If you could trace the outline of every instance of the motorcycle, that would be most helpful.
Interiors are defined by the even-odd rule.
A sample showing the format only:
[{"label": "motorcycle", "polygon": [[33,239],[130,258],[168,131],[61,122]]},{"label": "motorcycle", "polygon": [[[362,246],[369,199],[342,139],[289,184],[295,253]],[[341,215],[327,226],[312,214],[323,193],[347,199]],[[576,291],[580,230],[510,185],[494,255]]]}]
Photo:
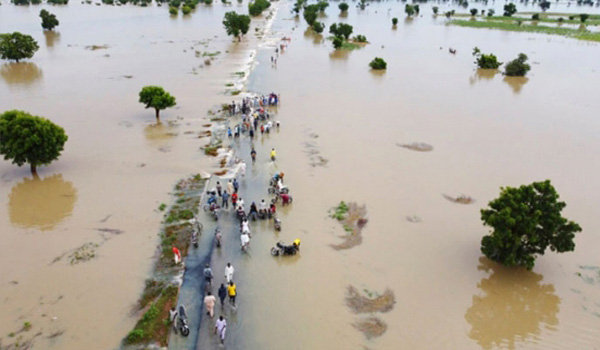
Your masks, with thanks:
[{"label": "motorcycle", "polygon": [[204,205],[203,210],[208,213],[209,211],[215,220],[216,222],[218,219],[218,212],[220,208],[221,207],[217,204],[213,202],[213,203]]},{"label": "motorcycle", "polygon": [[271,194],[278,194],[285,193],[285,194],[289,193],[289,189],[288,187],[284,185],[280,187],[276,185],[268,188],[268,193]]},{"label": "motorcycle", "polygon": [[187,320],[187,316],[185,311],[185,307],[183,305],[179,305],[179,310],[177,322],[178,324],[177,328],[178,328],[182,335],[187,337],[189,335],[190,331]]},{"label": "motorcycle", "polygon": [[276,244],[276,246],[271,248],[271,255],[275,256],[292,255],[296,255],[299,251],[300,250],[299,245],[299,240],[295,240],[293,244],[288,246],[284,245],[281,241]]}]

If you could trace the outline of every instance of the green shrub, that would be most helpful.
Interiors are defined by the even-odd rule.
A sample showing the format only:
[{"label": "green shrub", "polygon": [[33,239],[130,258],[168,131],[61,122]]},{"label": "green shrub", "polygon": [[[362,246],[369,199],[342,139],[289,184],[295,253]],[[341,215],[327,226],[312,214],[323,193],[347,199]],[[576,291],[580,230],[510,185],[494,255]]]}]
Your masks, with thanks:
[{"label": "green shrub", "polygon": [[325,27],[324,23],[316,21],[312,24],[312,29],[317,33],[322,33]]},{"label": "green shrub", "polygon": [[470,9],[470,12],[472,16],[476,16],[478,12],[478,9],[474,8]]},{"label": "green shrub", "polygon": [[349,6],[347,3],[343,2],[338,5],[338,9],[339,8],[341,12],[346,12],[348,10]]},{"label": "green shrub", "polygon": [[189,15],[191,12],[191,8],[187,5],[183,5],[181,10],[184,15]]},{"label": "green shrub", "polygon": [[398,22],[398,18],[394,17],[393,19],[392,17],[392,23],[395,27],[396,26]]},{"label": "green shrub", "polygon": [[385,70],[387,67],[387,63],[381,58],[375,57],[369,64],[370,67],[375,70]]},{"label": "green shrub", "polygon": [[539,21],[540,18],[539,14],[533,14],[532,16],[532,20],[537,21]]},{"label": "green shrub", "polygon": [[252,2],[250,2],[248,6],[249,10],[249,14],[252,16],[258,16],[266,9],[270,7],[271,3],[267,0],[255,0]]},{"label": "green shrub", "polygon": [[144,337],[144,331],[141,329],[135,329],[131,331],[130,331],[126,338],[126,342],[129,343],[129,344],[134,343],[141,341]]},{"label": "green shrub", "polygon": [[520,53],[516,59],[509,62],[505,65],[505,74],[508,76],[525,76],[530,69],[531,69],[530,65],[525,62],[529,59],[524,53]]},{"label": "green shrub", "polygon": [[367,41],[367,40],[366,36],[362,35],[356,35],[353,39],[355,42],[366,43]]},{"label": "green shrub", "polygon": [[343,43],[343,39],[337,36],[333,38],[333,47],[336,49],[338,49],[342,47]]},{"label": "green shrub", "polygon": [[579,15],[581,23],[585,23],[585,22],[589,17],[589,15],[587,14],[581,14]]},{"label": "green shrub", "polygon": [[177,15],[178,13],[178,8],[176,7],[171,6],[169,9],[169,13],[172,15]]}]

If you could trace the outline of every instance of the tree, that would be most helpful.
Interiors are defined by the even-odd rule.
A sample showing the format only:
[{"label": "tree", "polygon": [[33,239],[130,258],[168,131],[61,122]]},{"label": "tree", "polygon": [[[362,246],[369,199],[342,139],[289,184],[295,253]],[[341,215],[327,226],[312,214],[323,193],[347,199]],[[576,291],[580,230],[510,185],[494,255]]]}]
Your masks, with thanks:
[{"label": "tree", "polygon": [[181,10],[184,16],[185,15],[189,15],[191,12],[192,10],[187,4],[182,6]]},{"label": "tree", "polygon": [[398,18],[394,17],[393,19],[392,17],[392,22],[393,26],[396,26],[398,22]]},{"label": "tree", "polygon": [[339,37],[335,36],[332,42],[334,49],[338,50],[337,49],[341,48],[343,44],[343,40]]},{"label": "tree", "polygon": [[495,12],[495,10],[493,9],[488,9],[488,11],[487,16],[490,17],[494,16]]},{"label": "tree", "polygon": [[415,13],[415,9],[413,5],[407,4],[405,6],[405,13],[406,13],[408,17],[413,16]]},{"label": "tree", "polygon": [[259,16],[265,9],[269,8],[271,4],[269,1],[265,0],[253,0],[255,1],[249,3],[248,6],[249,10],[249,14],[252,16]]},{"label": "tree", "polygon": [[312,26],[316,20],[318,15],[317,13],[319,8],[318,9],[318,5],[314,4],[312,5],[306,6],[304,10],[303,16],[309,26]]},{"label": "tree", "polygon": [[348,10],[349,6],[347,3],[343,2],[339,4],[338,7],[342,13],[346,12]]},{"label": "tree", "polygon": [[549,1],[545,0],[539,3],[539,5],[544,12],[548,10],[550,8],[551,4]]},{"label": "tree", "polygon": [[496,56],[492,54],[482,54],[479,48],[475,47],[472,54],[476,59],[475,63],[478,65],[478,68],[485,69],[496,69],[503,63],[498,61]]},{"label": "tree", "polygon": [[537,13],[532,15],[532,20],[535,21],[539,21],[540,19],[540,15]]},{"label": "tree", "polygon": [[31,36],[22,34],[19,32],[0,34],[0,58],[5,59],[14,60],[17,62],[22,59],[31,58],[39,48],[38,44]]},{"label": "tree", "polygon": [[420,8],[418,4],[414,4],[416,5],[413,5],[414,10],[416,15],[419,15],[420,11]]},{"label": "tree", "polygon": [[42,11],[41,9],[39,16],[41,17],[42,21],[41,25],[43,29],[52,30],[57,26],[59,25],[59,22],[54,14],[49,13],[48,11],[43,9]]},{"label": "tree", "polygon": [[504,5],[504,12],[503,16],[508,17],[510,17],[517,12],[516,6],[514,3],[510,3],[506,5]]},{"label": "tree", "polygon": [[439,10],[439,7],[435,6],[432,7],[432,8],[434,15],[437,15]]},{"label": "tree", "polygon": [[580,19],[581,23],[585,23],[585,22],[589,17],[589,15],[587,14],[580,14]]},{"label": "tree", "polygon": [[481,209],[481,218],[484,224],[493,228],[491,234],[483,237],[481,243],[481,252],[490,259],[509,267],[520,266],[531,270],[534,266],[535,259],[537,254],[543,255],[547,248],[558,252],[573,251],[575,247],[574,234],[581,231],[581,227],[576,223],[561,216],[561,211],[567,204],[558,200],[559,196],[549,180],[541,182],[535,182],[529,185],[523,185],[518,188],[505,187],[501,189],[500,197],[489,202],[489,209]]},{"label": "tree", "polygon": [[474,8],[470,9],[470,12],[472,16],[476,16],[478,12],[478,9]]},{"label": "tree", "polygon": [[241,41],[241,37],[248,32],[251,19],[246,15],[240,15],[233,11],[225,13],[223,24],[228,34],[238,38],[238,41]]},{"label": "tree", "polygon": [[23,164],[28,163],[33,175],[37,175],[37,167],[41,165],[46,165],[57,159],[63,149],[68,137],[65,133],[63,128],[46,119],[36,116],[31,115],[27,112],[15,110],[10,110],[0,115],[0,152],[6,160],[12,159],[12,163],[22,166]]},{"label": "tree", "polygon": [[322,33],[325,27],[325,24],[321,22],[315,21],[311,26],[314,31],[319,34]]},{"label": "tree", "polygon": [[156,118],[159,122],[159,111],[176,105],[176,101],[174,97],[167,92],[161,87],[155,86],[147,86],[143,87],[139,94],[139,102],[145,104],[145,108],[154,108],[156,112]]},{"label": "tree", "polygon": [[510,76],[525,76],[530,69],[531,69],[530,65],[525,62],[529,59],[524,53],[520,53],[517,58],[509,62],[505,66],[505,75]]},{"label": "tree", "polygon": [[387,68],[387,64],[382,58],[376,57],[369,63],[370,68],[374,69],[375,70],[384,70]]},{"label": "tree", "polygon": [[178,13],[178,8],[173,6],[170,6],[169,9],[169,13],[172,15],[176,16]]},{"label": "tree", "polygon": [[329,5],[329,3],[327,1],[319,0],[316,5],[317,5],[318,9],[320,12],[324,12]]},{"label": "tree", "polygon": [[344,37],[347,41],[353,31],[353,27],[351,25],[344,23],[335,23],[330,26],[329,31],[332,34],[337,37]]}]

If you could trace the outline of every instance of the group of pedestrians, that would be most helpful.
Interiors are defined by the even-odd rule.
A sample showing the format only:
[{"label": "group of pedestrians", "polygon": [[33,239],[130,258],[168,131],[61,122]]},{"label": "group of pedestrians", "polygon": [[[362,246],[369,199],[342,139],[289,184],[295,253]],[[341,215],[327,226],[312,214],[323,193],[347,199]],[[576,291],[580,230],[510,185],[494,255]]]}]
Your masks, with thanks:
[{"label": "group of pedestrians", "polygon": [[[224,274],[225,282],[220,285],[217,294],[220,301],[221,309],[224,310],[225,306],[225,301],[228,296],[231,307],[236,307],[237,287],[233,280],[235,269],[229,261],[225,268]],[[207,316],[214,319],[214,311],[216,303],[216,298],[212,293],[212,283],[214,276],[209,264],[206,264],[203,273],[206,290],[206,294],[204,300],[204,304]],[[214,334],[218,334],[221,343],[224,343],[226,332],[227,322],[223,315],[220,315],[215,324]]]}]

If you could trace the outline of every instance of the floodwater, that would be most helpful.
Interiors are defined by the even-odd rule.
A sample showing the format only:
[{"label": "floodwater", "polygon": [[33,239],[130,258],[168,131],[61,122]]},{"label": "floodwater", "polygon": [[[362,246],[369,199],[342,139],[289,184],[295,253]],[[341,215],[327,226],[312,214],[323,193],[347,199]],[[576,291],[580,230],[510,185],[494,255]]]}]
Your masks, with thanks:
[{"label": "floodwater", "polygon": [[[284,230],[276,236],[269,227],[257,227],[249,256],[231,256],[239,276],[239,308],[229,327],[232,348],[263,349],[351,348],[470,349],[596,349],[600,343],[600,282],[593,267],[600,265],[596,251],[599,244],[600,163],[596,161],[600,148],[597,93],[600,89],[600,45],[561,37],[450,27],[441,16],[433,19],[429,5],[421,5],[422,16],[391,26],[391,17],[404,18],[402,2],[371,3],[364,12],[352,8],[341,18],[334,2],[320,22],[349,22],[371,42],[364,49],[334,54],[330,43],[306,32],[306,22],[290,17],[289,4],[283,1],[270,33],[272,38],[291,37],[287,51],[279,56],[276,68],[269,63],[275,48],[261,49],[247,89],[261,93],[276,92],[283,96],[277,117],[282,123],[281,133],[257,143],[259,158],[255,177],[281,169],[295,199],[292,206],[280,211]],[[232,82],[258,44],[252,35],[244,45],[231,44],[220,25],[224,12],[243,5],[201,7],[189,18],[169,18],[165,8],[100,7],[75,4],[51,9],[60,19],[59,35],[45,36],[39,27],[38,7],[1,6],[0,32],[19,30],[35,36],[41,50],[22,67],[1,63],[0,104],[3,110],[17,108],[47,117],[64,127],[70,139],[60,160],[40,170],[40,179],[32,179],[27,169],[0,162],[0,251],[1,339],[27,321],[45,335],[35,340],[42,348],[73,349],[94,343],[99,348],[114,348],[136,322],[128,313],[150,271],[161,215],[156,209],[176,180],[191,173],[214,170],[198,148],[208,142],[192,134],[201,131],[207,108],[232,98],[223,95],[226,83]],[[479,209],[498,194],[499,186],[514,186],[550,178],[567,206],[563,214],[582,225],[575,252],[540,256],[532,272],[507,270],[480,257],[479,241],[488,230],[481,225]],[[351,313],[344,301],[347,285],[382,293],[388,287],[395,292],[397,304],[388,314],[374,314],[389,325],[383,336],[368,340],[351,325],[367,317]],[[362,245],[346,251],[332,250],[344,229],[326,213],[342,199],[366,205],[368,218]],[[524,51],[530,58],[533,67],[527,79],[515,79],[476,70],[470,53],[474,45],[506,62]],[[154,113],[136,102],[141,86],[159,84],[177,97],[178,107],[161,112],[162,125],[155,125]],[[55,258],[89,242],[100,243],[95,260],[74,265]],[[300,257],[273,259],[267,250],[279,240],[289,241],[302,238],[302,253]],[[375,74],[367,66],[375,55],[388,61],[387,72]],[[423,142],[434,146],[432,152],[417,152],[395,145]],[[209,67],[199,67],[204,61],[194,51],[222,52]],[[476,201],[468,205],[452,203],[442,196],[471,195]],[[265,161],[270,146],[277,149],[278,159],[274,168]],[[100,236],[99,227],[124,230],[120,235]],[[239,145],[240,157],[248,159],[248,145]],[[52,340],[45,337],[63,329],[66,333]],[[560,8],[551,11],[579,11],[576,6]],[[108,45],[108,49],[88,50],[90,45]],[[448,54],[448,46],[457,49],[457,55]],[[419,222],[409,222],[408,217],[419,216]]]}]

